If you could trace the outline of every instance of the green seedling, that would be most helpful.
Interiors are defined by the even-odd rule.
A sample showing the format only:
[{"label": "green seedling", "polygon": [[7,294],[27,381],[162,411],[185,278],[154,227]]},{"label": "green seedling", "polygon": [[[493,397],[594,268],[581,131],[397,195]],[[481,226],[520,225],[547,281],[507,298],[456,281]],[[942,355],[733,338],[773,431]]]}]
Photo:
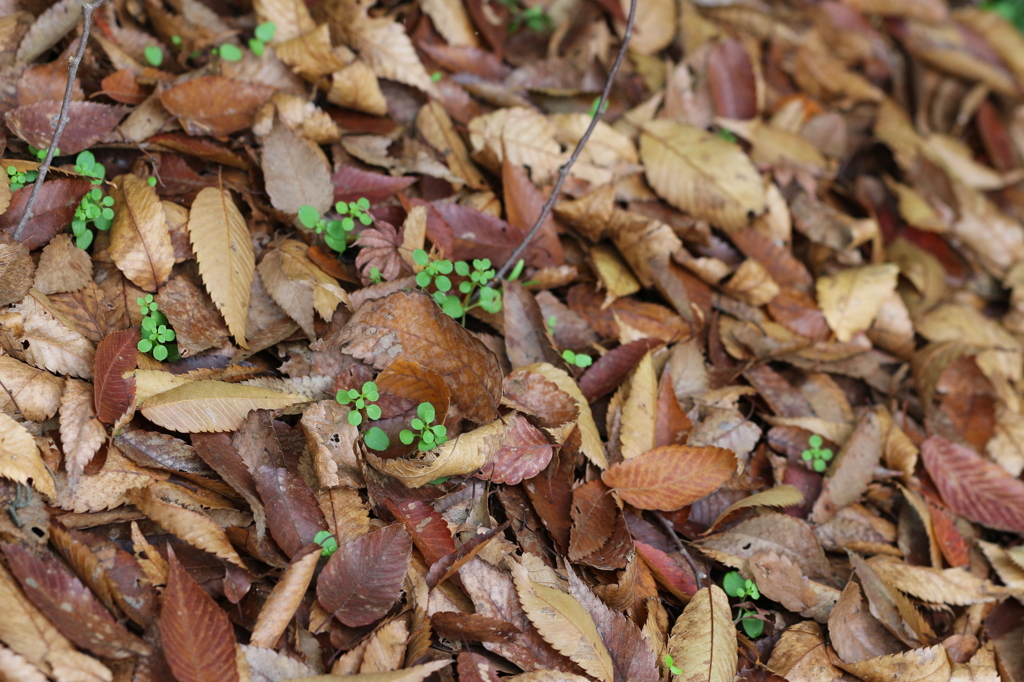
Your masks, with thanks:
[{"label": "green seedling", "polygon": [[221,59],[230,62],[238,62],[243,58],[243,54],[240,48],[230,43],[224,43],[219,48],[215,48]]},{"label": "green seedling", "polygon": [[157,178],[153,176],[149,176],[147,179],[147,185],[148,183],[151,187],[155,187],[157,184]]},{"label": "green seedling", "polygon": [[390,440],[386,433],[379,427],[373,426],[367,430],[363,437],[365,445],[373,450],[382,451],[390,448]]},{"label": "green seedling", "polygon": [[13,166],[7,166],[7,172],[9,179],[10,188],[13,192],[35,181],[38,176],[38,172],[34,170],[30,171],[19,171]]},{"label": "green seedling", "polygon": [[439,82],[442,78],[443,76],[442,72],[438,71],[434,71],[431,75],[431,80],[434,84],[435,83]]},{"label": "green seedling", "polygon": [[321,530],[314,535],[314,542],[321,547],[321,555],[325,557],[330,557],[336,552],[339,546],[337,541],[328,530]]},{"label": "green seedling", "polygon": [[315,230],[317,234],[323,234],[325,242],[328,246],[339,253],[343,253],[347,248],[350,235],[354,229],[356,219],[364,226],[372,225],[373,220],[368,211],[370,204],[368,198],[363,197],[354,202],[336,202],[335,207],[336,212],[343,217],[339,220],[329,220],[321,216],[315,208],[309,205],[301,205],[298,214],[298,218],[302,225],[309,229]]},{"label": "green seedling", "polygon": [[144,317],[141,324],[141,338],[137,345],[137,349],[141,352],[151,354],[153,358],[159,361],[174,360],[178,359],[177,346],[174,342],[176,337],[174,331],[167,326],[168,322],[166,317],[159,310],[150,293],[143,297],[138,298],[137,302]]},{"label": "green seedling", "polygon": [[[474,259],[471,266],[466,261],[432,260],[425,250],[418,249],[413,252],[414,262],[423,269],[416,276],[417,285],[425,290],[432,285],[435,290],[431,295],[445,313],[453,318],[458,319],[464,324],[469,310],[478,307],[489,313],[498,313],[502,307],[501,293],[497,290],[486,286],[494,277],[496,273],[489,259]],[[453,284],[448,275],[452,274],[469,279],[458,284],[458,291],[462,296],[452,292]],[[473,294],[479,289],[479,300],[472,302]]]},{"label": "green seedling", "polygon": [[74,171],[91,179],[92,184],[97,185],[84,196],[75,212],[71,225],[77,247],[84,250],[90,246],[94,237],[93,232],[89,229],[90,225],[96,229],[103,231],[110,230],[114,216],[113,205],[115,200],[109,196],[104,196],[102,189],[98,186],[103,184],[106,173],[105,166],[97,161],[92,153],[87,150],[77,154]]},{"label": "green seedling", "polygon": [[[29,145],[29,150],[31,154],[41,161],[44,160],[47,154],[47,149],[38,149],[31,145]],[[54,153],[54,157],[57,157],[61,155],[61,152],[59,148],[55,148]]]},{"label": "green seedling", "polygon": [[272,22],[265,22],[258,25],[254,31],[254,37],[248,41],[249,49],[257,56],[263,56],[266,44],[273,40],[276,30],[276,25]]},{"label": "green seedling", "polygon": [[378,268],[376,267],[371,267],[369,278],[372,284],[376,284],[375,285],[383,283],[383,277]]},{"label": "green seedling", "polygon": [[417,408],[418,418],[414,418],[411,423],[412,430],[405,429],[400,432],[399,437],[403,444],[410,445],[417,440],[417,449],[423,453],[431,450],[447,441],[446,427],[442,424],[431,426],[437,416],[433,405],[427,402],[423,402]]},{"label": "green seedling", "polygon": [[834,455],[831,449],[827,448],[822,448],[823,440],[821,436],[814,434],[808,440],[809,448],[803,451],[801,455],[802,459],[806,462],[810,462],[813,469],[817,472],[824,472]]},{"label": "green seedling", "polygon": [[171,38],[171,42],[175,47],[179,47],[182,43],[182,38],[178,35],[172,35]]},{"label": "green seedling", "polygon": [[[723,590],[730,596],[747,600],[756,600],[760,598],[760,593],[755,581],[744,579],[740,573],[735,570],[726,574],[723,579]],[[740,623],[748,637],[756,638],[762,635],[764,630],[764,621],[757,617],[757,610],[745,609],[740,610],[735,622]]]},{"label": "green seedling", "polygon": [[76,173],[92,178],[92,184],[100,186],[105,178],[106,170],[104,165],[97,162],[92,152],[86,150],[81,152],[77,155],[74,169]]},{"label": "green seedling", "polygon": [[[593,101],[589,111],[589,117],[592,118],[599,115],[603,115],[607,110],[607,100],[602,107],[601,104],[601,98],[597,96]],[[600,111],[598,110],[600,105]]]},{"label": "green seedling", "polygon": [[543,32],[551,30],[553,26],[553,22],[551,18],[540,5],[524,8],[518,0],[498,0],[501,4],[508,8],[512,16],[508,30],[510,34],[514,34],[524,27],[532,31]]},{"label": "green seedling", "polygon": [[144,48],[144,56],[147,62],[152,66],[156,68],[161,66],[163,59],[163,52],[160,47],[153,45],[149,45]]},{"label": "green seedling", "polygon": [[451,478],[446,476],[447,477],[440,477],[436,479],[432,480],[427,483],[430,485],[440,485],[448,481]]},{"label": "green seedling", "polygon": [[382,412],[380,407],[372,403],[379,400],[379,394],[375,383],[371,381],[364,383],[361,390],[351,389],[347,390],[339,390],[336,395],[336,399],[339,404],[353,406],[348,415],[348,422],[354,426],[359,426],[363,421],[363,411],[369,420],[375,420],[380,419]]},{"label": "green seedling", "polygon": [[986,2],[982,4],[982,9],[996,12],[1002,16],[1016,27],[1019,32],[1024,32],[1024,4],[1017,0],[997,0]]},{"label": "green seedling", "polygon": [[738,142],[738,139],[734,133],[728,129],[722,128],[717,135],[722,140],[735,144]]},{"label": "green seedling", "polygon": [[682,670],[678,667],[674,665],[674,660],[672,656],[668,654],[664,654],[664,659],[665,667],[671,674],[678,675],[682,674]]},{"label": "green seedling", "polygon": [[518,279],[521,275],[523,271],[525,266],[525,262],[523,259],[519,259],[509,274],[507,278],[510,282]]},{"label": "green seedling", "polygon": [[562,352],[563,359],[570,365],[582,368],[586,368],[593,364],[593,358],[589,355],[575,352],[567,349]]}]

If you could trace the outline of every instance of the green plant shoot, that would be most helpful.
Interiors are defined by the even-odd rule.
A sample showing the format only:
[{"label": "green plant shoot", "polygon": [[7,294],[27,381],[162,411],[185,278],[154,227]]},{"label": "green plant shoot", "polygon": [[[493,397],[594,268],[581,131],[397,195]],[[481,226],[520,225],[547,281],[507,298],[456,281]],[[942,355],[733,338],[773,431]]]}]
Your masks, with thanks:
[{"label": "green plant shoot", "polygon": [[369,420],[375,420],[380,419],[382,412],[380,407],[372,403],[379,400],[379,394],[375,383],[371,381],[364,383],[361,390],[352,389],[338,391],[335,398],[339,404],[353,406],[348,415],[348,422],[354,426],[359,426],[363,421],[363,411]]},{"label": "green plant shoot", "polygon": [[803,451],[801,456],[804,461],[811,463],[812,468],[817,472],[824,472],[834,455],[831,449],[827,448],[822,448],[823,440],[821,436],[814,434],[808,438],[809,448]]},{"label": "green plant shoot", "polygon": [[447,441],[446,427],[442,424],[431,426],[437,416],[433,405],[428,402],[423,402],[417,408],[418,418],[414,418],[411,423],[412,430],[406,429],[402,430],[399,435],[401,442],[406,445],[410,445],[417,440],[417,449],[423,453],[431,450]]},{"label": "green plant shoot", "polygon": [[328,530],[321,530],[314,535],[314,542],[322,548],[321,553],[323,557],[330,557],[336,552],[339,546],[337,541]]}]

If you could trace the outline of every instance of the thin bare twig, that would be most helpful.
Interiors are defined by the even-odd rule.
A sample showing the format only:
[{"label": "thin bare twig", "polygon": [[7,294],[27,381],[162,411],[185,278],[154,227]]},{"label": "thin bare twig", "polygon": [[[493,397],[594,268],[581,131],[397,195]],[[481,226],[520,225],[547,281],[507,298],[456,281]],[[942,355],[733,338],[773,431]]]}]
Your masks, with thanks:
[{"label": "thin bare twig", "polygon": [[597,110],[584,134],[580,139],[568,161],[561,167],[555,185],[531,229],[488,285],[501,281],[516,264],[540,230],[550,213],[559,196],[562,187],[570,171],[592,134],[601,118],[611,92],[615,78],[623,62],[633,29],[637,5],[637,0],[631,0],[628,17],[620,48],[608,76],[606,84],[597,105]]},{"label": "thin bare twig", "polygon": [[669,537],[673,542],[677,550],[687,561],[693,573],[699,589],[702,578],[706,582],[706,586],[711,586],[710,578],[707,573],[700,568],[678,536],[671,522],[663,515],[659,512],[653,512],[653,514],[659,521],[665,529]]},{"label": "thin bare twig", "polygon": [[33,216],[33,209],[46,177],[49,170],[61,136],[69,120],[69,110],[72,99],[74,84],[79,66],[84,55],[91,29],[93,12],[108,0],[95,0],[82,6],[83,22],[83,28],[76,54],[68,58],[68,76],[62,104],[56,128],[42,164],[38,169],[38,175],[34,184],[23,214],[13,233],[16,237],[21,234],[24,228]]}]

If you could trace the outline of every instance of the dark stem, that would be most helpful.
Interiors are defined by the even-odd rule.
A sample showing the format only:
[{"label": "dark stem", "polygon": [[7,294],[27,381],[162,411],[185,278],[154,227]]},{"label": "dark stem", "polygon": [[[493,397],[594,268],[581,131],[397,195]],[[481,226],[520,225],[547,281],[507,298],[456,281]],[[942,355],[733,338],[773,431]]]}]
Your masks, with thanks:
[{"label": "dark stem", "polygon": [[38,175],[34,184],[23,214],[13,233],[18,236],[33,216],[33,209],[50,167],[61,136],[69,120],[69,109],[72,99],[74,83],[80,63],[84,55],[92,25],[92,15],[95,9],[104,4],[107,0],[96,0],[82,6],[83,28],[76,54],[68,58],[68,76],[62,104],[57,124],[43,163],[38,169]]},{"label": "dark stem", "polygon": [[488,285],[501,281],[516,264],[540,230],[550,213],[559,196],[562,187],[570,171],[592,134],[601,118],[617,74],[624,59],[633,28],[638,0],[631,0],[628,17],[620,48],[608,76],[607,81],[598,103],[597,110],[584,134],[580,139],[568,161],[561,167],[555,184],[537,219],[525,237]]},{"label": "dark stem", "polygon": [[701,580],[704,579],[708,588],[711,585],[710,578],[706,572],[701,569],[681,541],[678,536],[670,520],[656,510],[653,514],[663,526],[679,553],[685,558],[694,574],[694,578],[699,589]]}]

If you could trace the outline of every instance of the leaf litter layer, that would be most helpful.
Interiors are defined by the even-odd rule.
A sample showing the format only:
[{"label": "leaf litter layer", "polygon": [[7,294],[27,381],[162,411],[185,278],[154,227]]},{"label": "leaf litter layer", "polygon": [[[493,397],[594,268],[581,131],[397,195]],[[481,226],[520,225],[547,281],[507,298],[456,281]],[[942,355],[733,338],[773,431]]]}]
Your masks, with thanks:
[{"label": "leaf litter layer", "polygon": [[[742,4],[639,0],[627,43],[628,2],[453,0],[377,4],[288,0],[97,3],[83,46],[81,0],[0,2],[0,306],[0,678],[18,680],[439,680],[762,681],[1024,679],[1020,647],[1024,630],[1024,402],[1024,117],[1024,38],[1000,12],[941,0]],[[69,115],[49,175],[45,149],[63,103]],[[572,165],[561,171],[596,114],[600,118]],[[76,78],[68,85],[68,57],[82,51]]]}]

